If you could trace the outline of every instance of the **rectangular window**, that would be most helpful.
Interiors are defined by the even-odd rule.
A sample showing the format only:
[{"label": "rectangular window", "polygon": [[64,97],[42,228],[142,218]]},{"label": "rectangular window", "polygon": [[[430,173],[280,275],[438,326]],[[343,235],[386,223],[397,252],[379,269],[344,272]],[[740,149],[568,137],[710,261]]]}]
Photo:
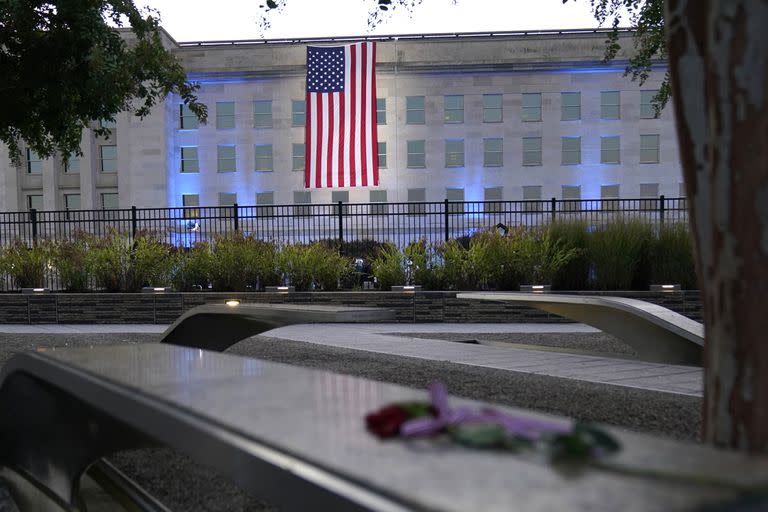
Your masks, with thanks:
[{"label": "rectangular window", "polygon": [[425,168],[425,140],[415,140],[413,141],[407,141],[407,168]]},{"label": "rectangular window", "polygon": [[445,167],[449,168],[456,167],[464,167],[464,139],[449,139],[445,141]]},{"label": "rectangular window", "polygon": [[217,129],[228,129],[235,128],[235,102],[216,102],[216,125]]},{"label": "rectangular window", "polygon": [[273,148],[271,144],[267,144],[263,145],[255,145],[255,171],[273,171]]},{"label": "rectangular window", "polygon": [[199,194],[182,194],[182,205],[185,209],[184,210],[184,219],[196,219],[200,217],[199,204]]},{"label": "rectangular window", "polygon": [[116,129],[116,121],[114,120],[110,120],[102,119],[98,121],[101,128],[113,130]]},{"label": "rectangular window", "polygon": [[100,145],[100,152],[101,172],[106,173],[113,173],[117,172],[117,145]]},{"label": "rectangular window", "polygon": [[236,172],[236,147],[227,145],[228,146],[217,146],[217,172]]},{"label": "rectangular window", "polygon": [[542,137],[524,137],[522,140],[523,145],[522,160],[522,166],[542,166]]},{"label": "rectangular window", "polygon": [[542,97],[541,93],[522,93],[521,112],[521,118],[523,122],[534,122],[542,120]]},{"label": "rectangular window", "polygon": [[64,194],[64,205],[66,210],[81,210],[81,194]]},{"label": "rectangular window", "polygon": [[499,123],[503,121],[503,94],[483,94],[483,123]]},{"label": "rectangular window", "polygon": [[561,95],[561,120],[564,121],[579,120],[581,117],[581,97],[580,92],[563,92]]},{"label": "rectangular window", "polygon": [[195,173],[199,172],[198,151],[198,147],[181,147],[181,173]]},{"label": "rectangular window", "polygon": [[618,211],[619,207],[619,184],[613,184],[611,185],[601,185],[601,209],[608,211]]},{"label": "rectangular window", "polygon": [[581,137],[562,137],[561,140],[562,144],[561,155],[561,165],[577,165],[581,164]]},{"label": "rectangular window", "polygon": [[[331,196],[331,200],[334,206],[333,209],[333,214],[338,216],[338,202],[340,201],[343,203],[349,203],[349,191],[332,191]],[[349,213],[349,208],[346,204],[342,204],[342,214],[345,215]]]},{"label": "rectangular window", "polygon": [[652,134],[650,135],[640,135],[640,163],[659,163],[660,141],[660,136],[657,134]]},{"label": "rectangular window", "polygon": [[657,115],[655,106],[654,99],[658,93],[658,90],[641,90],[640,111],[640,119],[652,119],[660,117]]},{"label": "rectangular window", "polygon": [[464,123],[464,95],[446,95],[444,98],[444,122],[449,124]]},{"label": "rectangular window", "polygon": [[620,164],[620,136],[607,136],[605,137],[601,137],[601,163],[608,164]]},{"label": "rectangular window", "polygon": [[197,129],[199,126],[199,122],[197,117],[192,111],[187,104],[181,104],[179,109],[180,115],[180,129]]},{"label": "rectangular window", "polygon": [[310,216],[312,212],[311,203],[311,191],[294,191],[293,196],[293,203],[298,206],[294,206],[293,211],[295,216]]},{"label": "rectangular window", "polygon": [[116,193],[103,193],[100,195],[101,201],[101,206],[103,210],[118,209],[119,207],[119,195]]},{"label": "rectangular window", "polygon": [[640,210],[657,210],[659,206],[659,183],[645,183],[640,185]]},{"label": "rectangular window", "polygon": [[542,202],[542,186],[523,186],[523,200],[526,201],[523,205],[523,212],[539,212],[543,211]]},{"label": "rectangular window", "polygon": [[306,120],[306,100],[292,100],[292,126],[297,127],[301,127],[305,126]]},{"label": "rectangular window", "polygon": [[406,124],[425,124],[425,100],[424,96],[408,96],[406,99]]},{"label": "rectangular window", "polygon": [[387,157],[386,142],[378,142],[378,148],[377,152],[378,160],[378,166],[382,169],[387,167]]},{"label": "rectangular window", "polygon": [[42,161],[39,155],[28,147],[26,150],[26,166],[28,174],[42,174]]},{"label": "rectangular window", "polygon": [[386,112],[386,98],[376,98],[376,117],[378,125],[387,125]]},{"label": "rectangular window", "polygon": [[683,198],[687,197],[685,183],[679,183],[678,192],[678,197]]},{"label": "rectangular window", "polygon": [[562,185],[562,198],[561,211],[571,212],[580,211],[581,207],[581,190],[580,186],[568,185]]},{"label": "rectangular window", "polygon": [[408,205],[408,214],[426,214],[426,207],[424,203],[426,200],[426,189],[422,188],[418,188],[414,189],[407,189],[407,197]]},{"label": "rectangular window", "polygon": [[387,190],[369,190],[369,203],[380,203],[378,204],[371,204],[369,208],[370,214],[375,215],[385,215],[389,213],[389,207],[387,203]]},{"label": "rectangular window", "polygon": [[80,157],[76,153],[72,153],[69,157],[68,161],[64,163],[64,173],[71,174],[75,174],[80,173],[81,163]]},{"label": "rectangular window", "polygon": [[306,162],[305,157],[305,153],[306,151],[304,143],[292,143],[292,171],[304,171]]},{"label": "rectangular window", "polygon": [[259,100],[254,102],[254,128],[272,128],[272,100]]},{"label": "rectangular window", "polygon": [[29,210],[35,209],[36,210],[43,210],[43,195],[27,195],[27,206]]},{"label": "rectangular window", "polygon": [[608,120],[620,119],[620,91],[602,91],[601,94],[601,106],[600,104],[601,119]]},{"label": "rectangular window", "polygon": [[499,167],[503,166],[503,139],[499,138],[488,138],[483,140],[483,145],[484,167]]},{"label": "rectangular window", "polygon": [[256,192],[256,212],[257,216],[264,217],[270,217],[275,215],[274,206],[274,192],[270,191],[266,192]]},{"label": "rectangular window", "polygon": [[484,189],[484,201],[487,201],[484,205],[484,213],[500,213],[503,211],[502,196],[502,187],[489,187]]},{"label": "rectangular window", "polygon": [[464,214],[464,188],[446,188],[446,198],[449,202],[448,207],[448,213],[457,214]]}]

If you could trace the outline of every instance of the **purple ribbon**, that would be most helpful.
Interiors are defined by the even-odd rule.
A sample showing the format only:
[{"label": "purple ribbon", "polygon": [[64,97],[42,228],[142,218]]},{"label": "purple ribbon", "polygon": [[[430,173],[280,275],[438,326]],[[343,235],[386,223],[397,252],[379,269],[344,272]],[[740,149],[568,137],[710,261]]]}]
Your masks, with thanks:
[{"label": "purple ribbon", "polygon": [[490,408],[483,409],[476,411],[467,406],[451,409],[448,404],[448,393],[444,384],[437,382],[428,386],[432,405],[438,413],[436,418],[425,417],[413,419],[405,422],[400,429],[401,437],[413,437],[433,435],[443,431],[446,427],[470,423],[480,423],[497,424],[503,426],[510,435],[525,438],[531,440],[538,440],[543,434],[560,433],[568,433],[572,431],[572,425],[537,419],[506,414]]}]

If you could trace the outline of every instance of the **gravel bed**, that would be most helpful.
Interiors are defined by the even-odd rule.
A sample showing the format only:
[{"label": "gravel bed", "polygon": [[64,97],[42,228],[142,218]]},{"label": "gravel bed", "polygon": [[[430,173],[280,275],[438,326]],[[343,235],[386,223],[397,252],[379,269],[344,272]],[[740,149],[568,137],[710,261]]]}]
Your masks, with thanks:
[{"label": "gravel bed", "polygon": [[[364,377],[370,379],[421,388],[436,380],[444,381],[452,394],[499,404],[522,407],[571,416],[587,421],[601,422],[643,432],[680,439],[696,440],[700,429],[701,399],[697,398],[595,384],[564,379],[481,368],[439,361],[429,361],[264,337],[255,336],[232,347],[230,353]],[[177,511],[224,512],[267,511],[278,510],[241,491],[210,469],[193,462],[185,456],[166,448],[125,451],[110,458],[114,463],[171,509]],[[151,342],[159,340],[160,334],[0,334],[0,365],[14,353],[39,347]],[[607,348],[606,340],[585,340],[583,346]],[[555,335],[546,334],[546,343],[558,343]],[[517,334],[502,337],[518,344]],[[476,334],[461,334],[458,338],[478,338]],[[529,341],[539,336],[524,334]],[[429,337],[435,338],[444,336],[429,333]],[[490,335],[499,342],[499,335]]]}]

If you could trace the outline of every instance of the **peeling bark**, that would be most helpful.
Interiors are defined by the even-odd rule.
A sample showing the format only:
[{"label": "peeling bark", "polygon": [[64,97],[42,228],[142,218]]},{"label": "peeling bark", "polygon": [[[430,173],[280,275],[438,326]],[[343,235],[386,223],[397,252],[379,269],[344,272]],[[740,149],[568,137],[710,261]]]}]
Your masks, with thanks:
[{"label": "peeling bark", "polygon": [[705,350],[704,438],[708,442],[755,453],[768,451],[768,2],[764,0],[667,0],[665,13],[670,66],[682,165],[690,207],[690,214],[697,252],[697,268],[704,305],[706,341]]}]

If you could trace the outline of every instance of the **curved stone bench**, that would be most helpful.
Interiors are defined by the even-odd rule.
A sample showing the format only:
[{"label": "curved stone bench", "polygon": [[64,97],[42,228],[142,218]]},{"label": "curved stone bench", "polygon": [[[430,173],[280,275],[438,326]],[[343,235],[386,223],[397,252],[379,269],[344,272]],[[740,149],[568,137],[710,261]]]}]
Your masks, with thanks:
[{"label": "curved stone bench", "polygon": [[503,292],[474,292],[457,294],[458,299],[485,300],[509,302],[533,307],[593,326],[618,338],[634,349],[639,359],[670,364],[702,365],[703,358],[704,328],[702,324],[661,306],[636,299],[616,297]]}]

